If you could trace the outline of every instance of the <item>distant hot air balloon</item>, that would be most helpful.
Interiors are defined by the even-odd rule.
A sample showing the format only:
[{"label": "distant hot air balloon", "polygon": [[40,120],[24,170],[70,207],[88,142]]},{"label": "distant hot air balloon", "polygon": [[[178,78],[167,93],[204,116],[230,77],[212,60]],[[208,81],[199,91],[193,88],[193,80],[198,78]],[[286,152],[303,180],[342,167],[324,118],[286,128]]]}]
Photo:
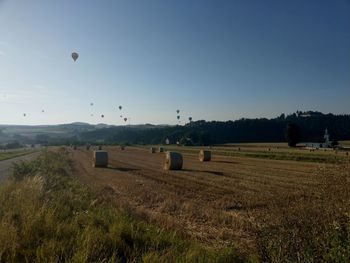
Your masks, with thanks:
[{"label": "distant hot air balloon", "polygon": [[191,122],[192,121],[192,117],[189,117],[189,121]]},{"label": "distant hot air balloon", "polygon": [[78,59],[79,55],[78,53],[74,52],[71,54],[73,61],[74,59],[74,62]]},{"label": "distant hot air balloon", "polygon": [[26,113],[23,113],[23,116],[26,117]]},{"label": "distant hot air balloon", "polygon": [[101,118],[104,118],[104,115],[102,113]]},{"label": "distant hot air balloon", "polygon": [[178,121],[180,118],[179,114],[177,117]]},{"label": "distant hot air balloon", "polygon": [[91,106],[93,106],[95,104],[91,102],[90,105]]},{"label": "distant hot air balloon", "polygon": [[44,113],[46,111],[43,110],[40,112]]},{"label": "distant hot air balloon", "polygon": [[179,114],[180,110],[176,110],[177,114]]},{"label": "distant hot air balloon", "polygon": [[127,118],[124,118],[125,123],[127,120]]},{"label": "distant hot air balloon", "polygon": [[120,118],[123,118],[122,114],[121,116],[120,114]]},{"label": "distant hot air balloon", "polygon": [[119,106],[119,110],[123,109],[122,108],[122,106]]}]

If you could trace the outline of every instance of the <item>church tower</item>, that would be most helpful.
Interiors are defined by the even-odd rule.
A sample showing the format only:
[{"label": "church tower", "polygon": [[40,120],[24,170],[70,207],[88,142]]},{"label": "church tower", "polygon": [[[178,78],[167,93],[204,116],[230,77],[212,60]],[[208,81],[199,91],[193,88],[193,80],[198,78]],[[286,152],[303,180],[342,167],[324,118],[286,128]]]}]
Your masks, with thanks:
[{"label": "church tower", "polygon": [[325,144],[329,144],[330,142],[329,138],[328,129],[326,128],[324,136],[325,142]]}]

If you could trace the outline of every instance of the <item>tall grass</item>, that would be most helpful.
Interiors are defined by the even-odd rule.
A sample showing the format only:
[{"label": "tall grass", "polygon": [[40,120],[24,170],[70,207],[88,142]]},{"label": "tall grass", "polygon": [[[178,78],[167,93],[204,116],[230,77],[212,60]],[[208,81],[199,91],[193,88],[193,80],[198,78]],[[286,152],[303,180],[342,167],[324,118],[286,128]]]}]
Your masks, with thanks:
[{"label": "tall grass", "polygon": [[190,241],[186,241],[176,234],[140,221],[135,220],[114,206],[112,198],[105,192],[95,193],[72,178],[69,163],[64,153],[57,153],[47,152],[41,157],[33,161],[15,165],[13,176],[0,185],[0,262],[237,262],[241,261],[235,254],[232,249],[217,251],[203,247]]}]

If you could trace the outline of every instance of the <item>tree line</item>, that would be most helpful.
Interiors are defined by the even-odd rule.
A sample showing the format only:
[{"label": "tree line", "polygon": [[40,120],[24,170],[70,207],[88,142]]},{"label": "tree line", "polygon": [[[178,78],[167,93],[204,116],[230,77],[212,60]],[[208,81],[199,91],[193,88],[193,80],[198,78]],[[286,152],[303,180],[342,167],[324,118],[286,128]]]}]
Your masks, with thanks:
[{"label": "tree line", "polygon": [[265,118],[249,119],[244,118],[234,121],[208,121],[201,120],[189,123],[183,126],[157,126],[137,127],[129,126],[108,128],[85,132],[80,133],[75,139],[81,142],[96,142],[112,144],[130,143],[131,144],[164,144],[167,139],[171,144],[204,145],[230,143],[253,142],[285,142],[287,125],[297,127],[298,131],[298,140],[304,142],[308,141],[319,142],[323,140],[324,131],[327,127],[332,140],[350,140],[350,115],[345,115],[323,114],[319,112],[304,112],[299,111],[289,115],[282,114],[278,117],[269,119]]}]

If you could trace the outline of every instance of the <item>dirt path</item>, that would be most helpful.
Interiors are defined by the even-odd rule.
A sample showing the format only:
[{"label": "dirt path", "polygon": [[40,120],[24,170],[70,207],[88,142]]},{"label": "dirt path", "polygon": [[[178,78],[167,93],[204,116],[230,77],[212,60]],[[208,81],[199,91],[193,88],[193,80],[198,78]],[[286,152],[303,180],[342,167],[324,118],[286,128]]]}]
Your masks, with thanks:
[{"label": "dirt path", "polygon": [[32,160],[36,158],[40,155],[40,152],[34,152],[36,153],[32,153],[25,155],[24,155],[9,159],[1,161],[0,162],[0,181],[2,180],[11,173],[13,164],[17,162],[24,161]]},{"label": "dirt path", "polygon": [[118,203],[122,206],[150,221],[186,234],[206,244],[220,247],[238,243],[241,250],[255,249],[254,234],[251,230],[257,219],[259,212],[264,209],[279,191],[297,194],[314,185],[312,175],[319,165],[317,164],[286,161],[264,160],[245,158],[215,156],[211,162],[200,163],[195,155],[184,155],[184,166],[182,171],[166,171],[162,170],[164,154],[160,153],[152,154],[144,149],[130,147],[123,151],[116,148],[108,148],[110,163],[108,168],[93,168],[91,164],[92,152],[79,149],[75,151],[71,150],[71,157],[74,161],[77,174],[82,181],[95,187],[113,189]]}]

